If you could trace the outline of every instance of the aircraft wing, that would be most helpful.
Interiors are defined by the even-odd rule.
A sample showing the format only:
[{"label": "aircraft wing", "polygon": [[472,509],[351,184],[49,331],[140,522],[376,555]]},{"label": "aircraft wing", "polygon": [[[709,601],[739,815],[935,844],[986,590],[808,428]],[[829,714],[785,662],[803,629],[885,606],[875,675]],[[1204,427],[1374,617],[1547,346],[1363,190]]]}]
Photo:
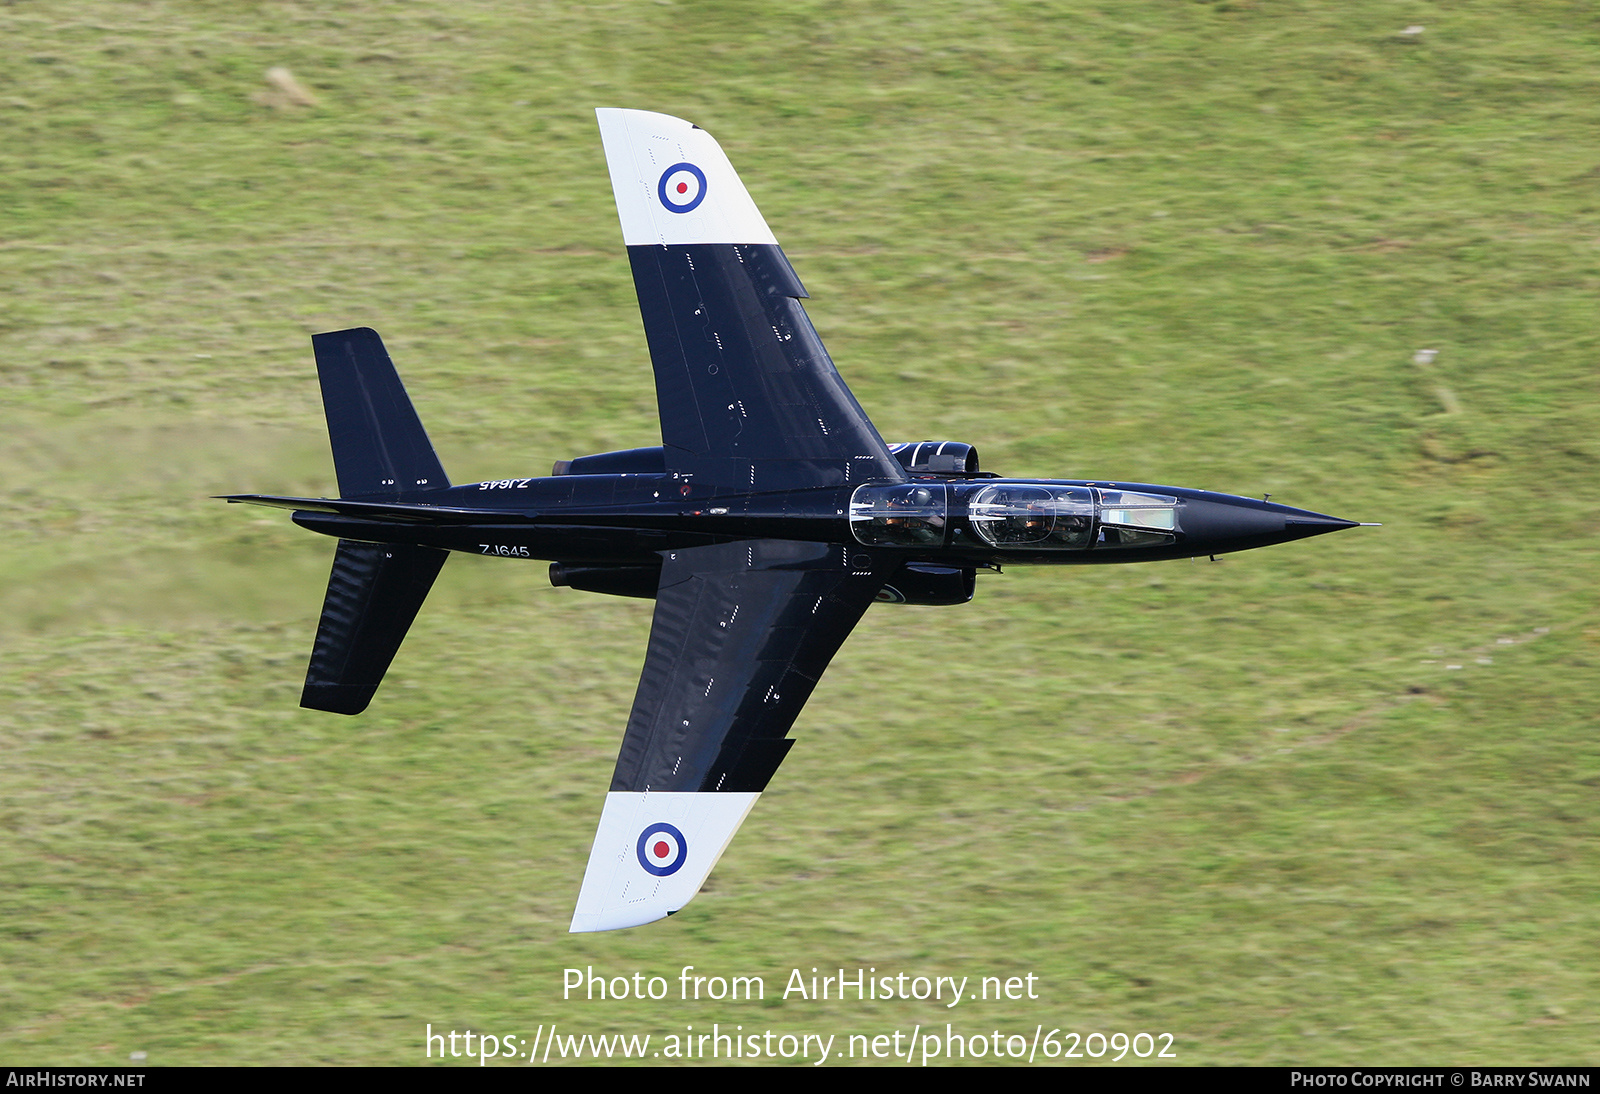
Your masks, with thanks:
[{"label": "aircraft wing", "polygon": [[789,749],[786,734],[828,664],[881,587],[889,568],[861,551],[820,543],[764,539],[665,552],[651,635],[641,679],[571,925],[573,933],[637,926],[674,913],[695,895]]},{"label": "aircraft wing", "polygon": [[903,471],[836,370],[799,301],[806,292],[721,148],[704,130],[671,116],[635,110],[599,109],[597,113],[653,365],[667,469],[691,475],[697,481],[755,491],[837,485],[868,480],[903,480]]}]

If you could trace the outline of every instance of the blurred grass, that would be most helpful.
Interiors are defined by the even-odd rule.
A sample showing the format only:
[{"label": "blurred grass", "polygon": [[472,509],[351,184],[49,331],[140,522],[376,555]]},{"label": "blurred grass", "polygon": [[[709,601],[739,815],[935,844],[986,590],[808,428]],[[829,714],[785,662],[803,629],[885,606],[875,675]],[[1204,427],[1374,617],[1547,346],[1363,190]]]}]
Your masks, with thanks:
[{"label": "blurred grass", "polygon": [[[0,814],[0,1050],[17,1063],[214,1063],[419,1061],[423,1027],[671,1033],[716,1022],[845,1035],[951,1021],[966,1029],[1170,1030],[1185,1063],[1595,1063],[1596,1024],[1596,506],[1600,419],[1594,387],[1600,18],[1570,3],[704,5],[66,3],[0,9],[0,527]],[[597,104],[652,108],[690,118],[719,137],[811,291],[810,312],[846,378],[887,437],[975,442],[991,470],[1205,485],[1386,525],[1210,564],[1006,572],[965,608],[873,610],[800,718],[796,749],[697,901],[668,923],[602,938],[564,934],[648,632],[648,606],[549,589],[540,567],[453,560],[369,715],[344,721],[295,706],[332,546],[272,517],[208,501],[222,491],[321,493],[332,488],[307,334],[357,324],[381,330],[455,479],[540,472],[555,458],[655,441],[654,393],[592,115]],[[922,1003],[562,1003],[562,968],[608,971],[766,973],[770,991],[795,967],[1042,977],[1042,1000],[934,1010]],[[317,105],[276,101],[265,71],[291,68]]]}]

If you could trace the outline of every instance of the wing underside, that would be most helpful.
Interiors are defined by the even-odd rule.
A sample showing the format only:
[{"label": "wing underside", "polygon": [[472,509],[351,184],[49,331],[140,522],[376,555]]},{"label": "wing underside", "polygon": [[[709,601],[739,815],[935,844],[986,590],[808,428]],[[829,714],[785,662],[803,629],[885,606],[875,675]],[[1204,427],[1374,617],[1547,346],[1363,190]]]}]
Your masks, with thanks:
[{"label": "wing underside", "polygon": [[830,486],[874,479],[900,481],[905,474],[836,370],[800,303],[806,292],[720,147],[707,133],[677,118],[642,111],[601,109],[598,116],[654,370],[667,468],[715,486],[759,490]]},{"label": "wing underside", "polygon": [[669,467],[722,486],[761,490],[902,479],[903,471],[840,376],[798,299],[804,293],[777,245],[695,244],[629,248],[636,290],[656,377],[658,406]]},{"label": "wing underside", "polygon": [[679,909],[695,894],[790,747],[787,733],[826,667],[882,585],[885,575],[866,554],[820,543],[763,540],[666,552],[645,665],[571,927],[573,931],[605,930],[651,922]]}]

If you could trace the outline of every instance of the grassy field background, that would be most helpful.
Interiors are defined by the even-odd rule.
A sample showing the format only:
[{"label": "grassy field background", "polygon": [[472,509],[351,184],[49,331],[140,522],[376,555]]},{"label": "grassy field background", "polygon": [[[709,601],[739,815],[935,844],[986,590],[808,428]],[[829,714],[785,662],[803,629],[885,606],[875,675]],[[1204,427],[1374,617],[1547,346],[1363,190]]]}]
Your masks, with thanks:
[{"label": "grassy field background", "polygon": [[[1595,740],[1600,440],[1595,299],[1600,292],[1600,15],[1567,2],[527,4],[62,2],[0,8],[0,828],[0,1061],[28,1064],[421,1063],[425,1029],[666,1035],[728,1027],[850,1037],[912,1030],[1173,1033],[1179,1063],[1600,1063],[1600,749]],[[565,931],[642,658],[650,605],[550,589],[541,564],[453,558],[368,714],[349,720],[296,707],[332,546],[273,515],[207,500],[219,492],[328,493],[334,486],[307,335],[357,324],[380,329],[455,481],[542,473],[554,459],[658,441],[650,370],[592,111],[603,104],[677,113],[718,137],[813,295],[808,309],[846,379],[888,439],[964,439],[1004,473],[1170,482],[1274,499],[1383,526],[1199,564],[1007,571],[961,609],[874,608],[796,724],[797,746],[699,898],[673,920],[626,933],[571,937]],[[790,969],[1038,978],[1038,1000],[963,1003],[779,1000]],[[562,1000],[564,968],[667,977],[664,1002]],[[764,1003],[676,1000],[681,966],[709,975],[765,975]],[[284,65],[310,94],[303,104],[264,77]]]}]

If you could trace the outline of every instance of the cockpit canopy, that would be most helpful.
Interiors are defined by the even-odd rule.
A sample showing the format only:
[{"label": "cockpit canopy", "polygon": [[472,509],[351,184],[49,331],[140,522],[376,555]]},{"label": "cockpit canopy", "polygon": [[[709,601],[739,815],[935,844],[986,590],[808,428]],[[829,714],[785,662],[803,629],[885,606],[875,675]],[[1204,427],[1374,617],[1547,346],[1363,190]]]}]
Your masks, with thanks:
[{"label": "cockpit canopy", "polygon": [[849,509],[852,531],[857,541],[870,546],[920,547],[946,545],[953,524],[966,523],[984,544],[1004,550],[1046,551],[1169,545],[1176,541],[1178,500],[1174,497],[1115,489],[1040,482],[1001,482],[982,484],[923,483],[861,486],[853,493]]},{"label": "cockpit canopy", "polygon": [[859,541],[870,546],[940,546],[945,542],[948,518],[947,488],[944,483],[882,486],[863,485],[853,493],[850,505],[851,530]]},{"label": "cockpit canopy", "polygon": [[1005,483],[983,487],[968,500],[968,515],[974,529],[988,544],[999,547],[1025,547],[1035,549],[1084,549],[1089,546],[1095,512],[1093,491],[1088,488]]},{"label": "cockpit canopy", "polygon": [[1100,506],[1098,516],[1101,542],[1129,546],[1155,546],[1173,543],[1177,530],[1177,499],[1169,496],[1108,489],[1097,489]]}]

